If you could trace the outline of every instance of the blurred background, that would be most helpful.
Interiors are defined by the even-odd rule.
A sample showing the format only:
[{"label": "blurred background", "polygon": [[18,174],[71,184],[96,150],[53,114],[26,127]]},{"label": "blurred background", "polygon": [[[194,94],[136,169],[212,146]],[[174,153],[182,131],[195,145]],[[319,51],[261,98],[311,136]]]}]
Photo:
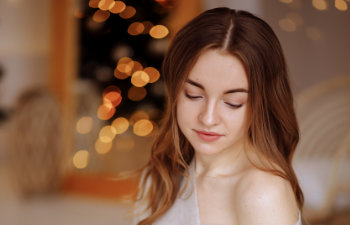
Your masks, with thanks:
[{"label": "blurred background", "polygon": [[305,216],[313,224],[350,225],[350,8],[350,0],[155,0],[32,0],[0,0],[0,225],[49,224],[53,225],[132,224],[130,216],[130,202],[124,196],[131,196],[137,190],[136,179],[117,179],[120,175],[141,167],[148,159],[152,141],[157,132],[164,109],[164,90],[160,72],[161,62],[171,39],[180,27],[206,9],[222,6],[250,11],[267,21],[279,37],[287,59],[292,87],[296,98],[296,108],[301,131],[301,140],[294,159],[294,166],[305,195]]}]

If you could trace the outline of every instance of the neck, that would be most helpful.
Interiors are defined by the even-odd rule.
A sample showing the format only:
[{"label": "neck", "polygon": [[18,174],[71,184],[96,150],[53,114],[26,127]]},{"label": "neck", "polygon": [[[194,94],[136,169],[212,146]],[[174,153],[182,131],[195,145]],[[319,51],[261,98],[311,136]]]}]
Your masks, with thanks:
[{"label": "neck", "polygon": [[230,176],[235,174],[247,167],[250,164],[246,154],[247,145],[241,143],[241,145],[227,149],[221,152],[214,155],[201,154],[197,152],[195,154],[195,171],[198,176],[215,177],[226,176]]}]

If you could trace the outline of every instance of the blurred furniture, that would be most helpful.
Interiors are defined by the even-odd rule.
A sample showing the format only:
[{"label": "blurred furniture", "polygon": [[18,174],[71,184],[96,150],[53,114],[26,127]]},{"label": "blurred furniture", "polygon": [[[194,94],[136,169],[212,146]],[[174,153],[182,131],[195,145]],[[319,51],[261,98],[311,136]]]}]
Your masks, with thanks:
[{"label": "blurred furniture", "polygon": [[296,103],[297,116],[299,121],[301,137],[294,160],[294,166],[305,196],[305,216],[311,223],[325,221],[329,220],[334,212],[350,209],[350,175],[349,177],[350,168],[350,76],[344,76],[331,79],[314,86],[297,96]]}]

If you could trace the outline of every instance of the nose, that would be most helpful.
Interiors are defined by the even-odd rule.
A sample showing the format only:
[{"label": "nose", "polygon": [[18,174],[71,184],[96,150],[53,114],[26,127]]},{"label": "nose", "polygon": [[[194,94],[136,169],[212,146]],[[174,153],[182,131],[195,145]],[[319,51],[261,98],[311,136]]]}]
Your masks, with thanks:
[{"label": "nose", "polygon": [[219,123],[220,119],[216,103],[213,101],[208,101],[210,102],[206,102],[201,111],[199,114],[198,119],[202,124],[208,127],[211,127],[216,125]]}]

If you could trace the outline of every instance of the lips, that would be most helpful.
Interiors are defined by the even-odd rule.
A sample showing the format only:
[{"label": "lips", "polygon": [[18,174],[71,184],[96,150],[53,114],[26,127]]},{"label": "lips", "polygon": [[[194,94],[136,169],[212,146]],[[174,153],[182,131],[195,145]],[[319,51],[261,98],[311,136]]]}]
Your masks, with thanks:
[{"label": "lips", "polygon": [[195,131],[201,140],[205,141],[206,142],[212,142],[217,140],[221,137],[224,135],[222,135],[214,132],[200,131],[195,130]]}]

